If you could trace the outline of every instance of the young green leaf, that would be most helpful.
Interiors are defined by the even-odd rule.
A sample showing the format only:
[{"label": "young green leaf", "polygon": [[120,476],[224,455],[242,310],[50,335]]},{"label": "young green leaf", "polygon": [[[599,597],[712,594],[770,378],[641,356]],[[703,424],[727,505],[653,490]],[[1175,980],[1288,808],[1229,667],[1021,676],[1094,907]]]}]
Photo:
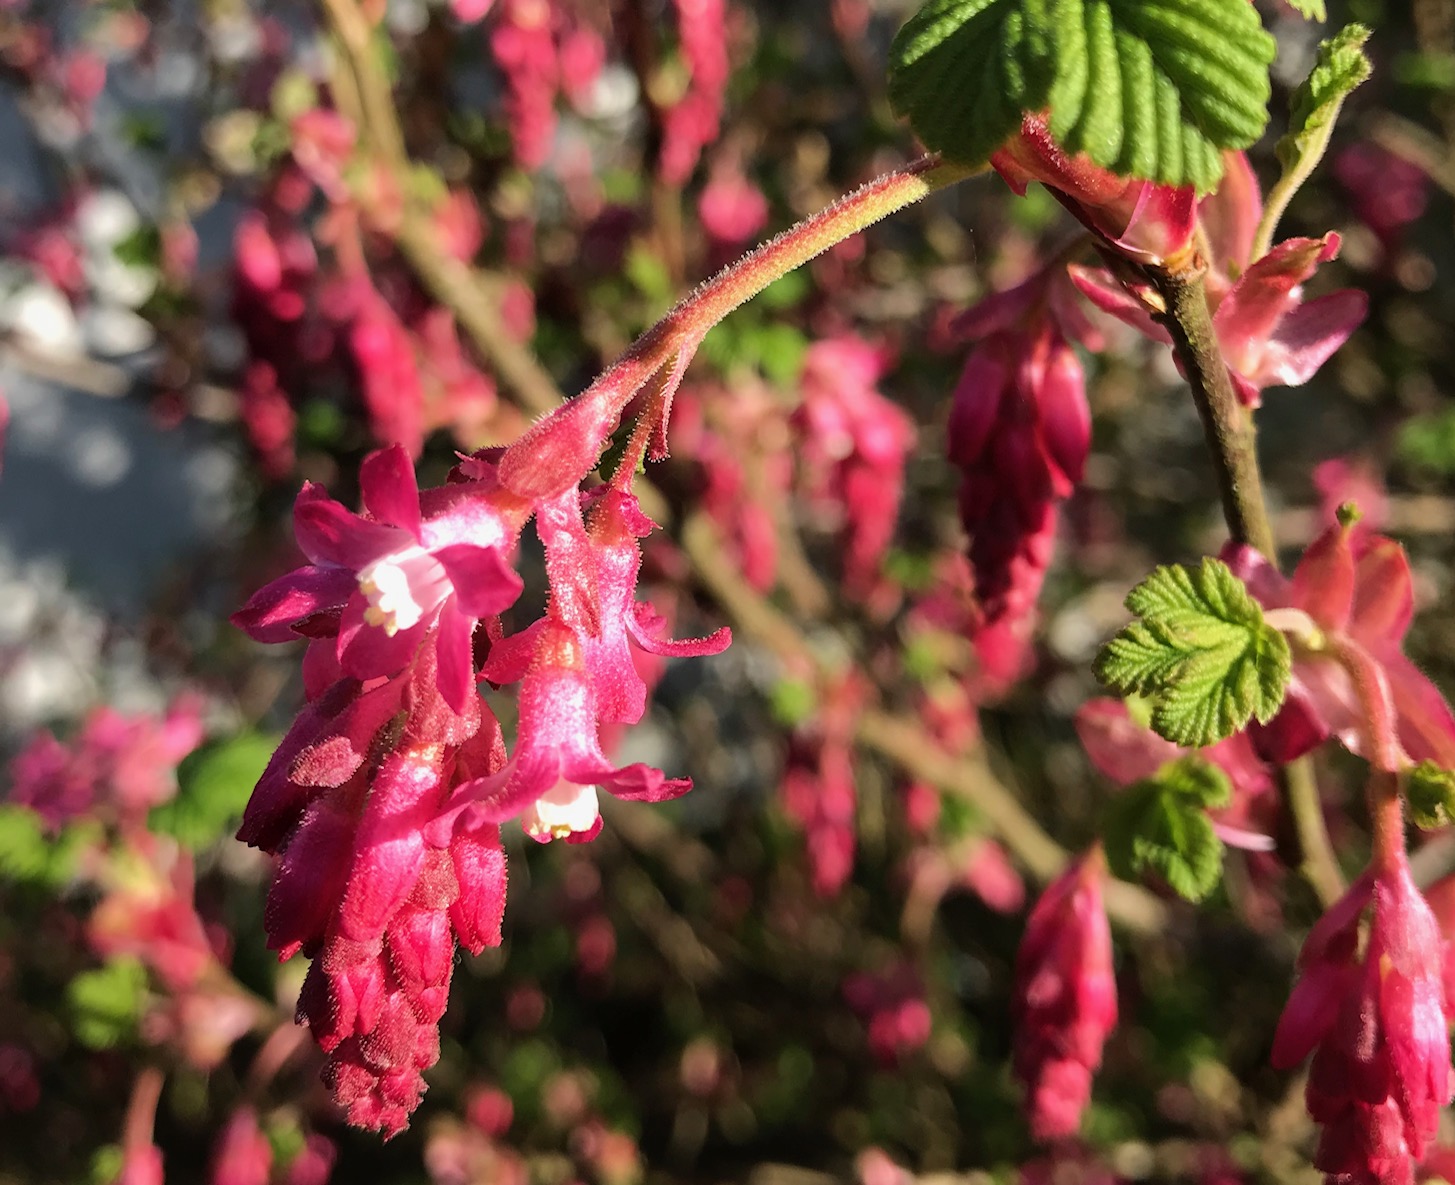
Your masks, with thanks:
[{"label": "young green leaf", "polygon": [[101,967],[78,975],[68,985],[66,993],[72,1031],[82,1044],[94,1049],[105,1049],[113,1047],[133,1034],[145,1002],[148,975],[141,963],[129,956],[111,960]]},{"label": "young green leaf", "polygon": [[1370,76],[1371,65],[1362,47],[1371,33],[1363,25],[1351,24],[1320,44],[1312,71],[1291,97],[1289,129],[1275,147],[1283,172],[1269,194],[1255,239],[1253,258],[1259,258],[1271,245],[1278,222],[1291,199],[1315,169],[1328,147],[1339,111],[1347,95]]},{"label": "young green leaf", "polygon": [[1057,73],[1056,34],[1050,9],[1057,0],[931,0],[901,28],[891,47],[889,59],[889,97],[896,112],[909,118],[912,127],[926,146],[952,160],[981,165],[1018,128],[1024,113],[1045,108]]},{"label": "young green leaf", "polygon": [[1404,777],[1404,789],[1413,822],[1424,830],[1447,826],[1455,821],[1455,773],[1426,759],[1407,771]]},{"label": "young green leaf", "polygon": [[1023,114],[1049,109],[1051,131],[1070,151],[1086,153],[1097,164],[1123,175],[1210,190],[1222,174],[1222,149],[1246,147],[1257,139],[1266,124],[1274,43],[1246,0],[931,0],[899,32],[890,53],[890,99],[927,146],[965,164],[981,164],[1017,127]]},{"label": "young green leaf", "polygon": [[1164,766],[1156,775],[1127,787],[1111,804],[1104,820],[1103,839],[1109,865],[1116,875],[1132,880],[1150,871],[1160,876],[1174,891],[1189,901],[1201,901],[1216,887],[1222,872],[1223,847],[1204,811],[1227,804],[1232,790],[1224,771],[1201,758],[1191,757]]},{"label": "young green leaf", "polygon": [[1096,675],[1119,693],[1145,695],[1152,703],[1152,727],[1159,735],[1180,745],[1196,748],[1212,744],[1242,730],[1252,718],[1267,723],[1281,706],[1289,678],[1291,658],[1286,639],[1264,621],[1261,608],[1223,562],[1208,557],[1195,573],[1177,565],[1158,568],[1129,594],[1125,604],[1138,618],[1110,641],[1097,658]]},{"label": "young green leaf", "polygon": [[1306,19],[1323,23],[1327,18],[1327,14],[1324,0],[1285,0],[1291,7]]}]

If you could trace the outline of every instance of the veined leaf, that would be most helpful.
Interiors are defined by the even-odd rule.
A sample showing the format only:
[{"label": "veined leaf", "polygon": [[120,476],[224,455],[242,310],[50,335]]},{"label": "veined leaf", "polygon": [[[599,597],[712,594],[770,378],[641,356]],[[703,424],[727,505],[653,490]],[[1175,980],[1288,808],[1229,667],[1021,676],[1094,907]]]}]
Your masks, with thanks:
[{"label": "veined leaf", "polygon": [[1290,98],[1290,129],[1277,143],[1276,152],[1286,175],[1305,179],[1324,155],[1339,111],[1345,98],[1371,74],[1371,65],[1362,47],[1370,35],[1369,28],[1352,23],[1320,44],[1313,70]]},{"label": "veined leaf", "polygon": [[1098,657],[1095,673],[1113,690],[1147,697],[1152,702],[1152,728],[1161,736],[1185,747],[1204,747],[1244,729],[1251,718],[1267,723],[1282,705],[1292,663],[1286,639],[1263,620],[1262,610],[1223,562],[1208,558],[1195,573],[1180,566],[1159,567],[1127,596],[1126,605],[1138,618],[1111,640]]},{"label": "veined leaf", "polygon": [[1121,175],[1212,190],[1222,173],[1222,150],[1253,144],[1266,124],[1274,43],[1247,0],[931,0],[900,30],[890,54],[890,98],[927,146],[965,164],[981,164],[1016,128],[1023,114],[1049,109],[1051,133],[1070,151],[1085,153],[1097,164]]},{"label": "veined leaf", "polygon": [[1103,828],[1103,841],[1112,872],[1125,879],[1135,879],[1150,871],[1158,875],[1179,895],[1196,903],[1213,891],[1221,877],[1224,849],[1204,811],[1228,804],[1232,787],[1222,770],[1201,758],[1191,757],[1169,764],[1152,777],[1135,783],[1120,793],[1107,810]]}]

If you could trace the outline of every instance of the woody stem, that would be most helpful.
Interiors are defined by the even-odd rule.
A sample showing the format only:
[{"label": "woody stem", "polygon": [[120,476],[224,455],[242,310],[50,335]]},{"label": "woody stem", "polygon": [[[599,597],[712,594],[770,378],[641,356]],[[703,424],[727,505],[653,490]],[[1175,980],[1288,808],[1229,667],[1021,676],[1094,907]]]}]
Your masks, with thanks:
[{"label": "woody stem", "polygon": [[[1276,544],[1264,497],[1252,413],[1238,398],[1218,342],[1207,299],[1204,261],[1196,257],[1188,267],[1147,268],[1148,277],[1167,306],[1160,319],[1172,338],[1174,351],[1189,383],[1215,469],[1226,524],[1233,541],[1250,546],[1276,565]],[[1311,758],[1304,756],[1280,768],[1279,779],[1283,797],[1292,818],[1302,858],[1302,871],[1326,907],[1344,893],[1344,880],[1326,828]]]}]

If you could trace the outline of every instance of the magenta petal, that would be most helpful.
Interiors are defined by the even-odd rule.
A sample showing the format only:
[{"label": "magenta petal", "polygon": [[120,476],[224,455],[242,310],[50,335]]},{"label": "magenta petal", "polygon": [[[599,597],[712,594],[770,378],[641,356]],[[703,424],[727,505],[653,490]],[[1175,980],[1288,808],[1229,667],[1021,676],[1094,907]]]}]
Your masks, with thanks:
[{"label": "magenta petal", "polygon": [[1256,376],[1261,386],[1278,385],[1297,386],[1307,382],[1325,361],[1342,345],[1365,318],[1368,306],[1368,295],[1358,290],[1343,290],[1301,304],[1283,318],[1267,343],[1256,368]]},{"label": "magenta petal", "polygon": [[1007,290],[992,292],[953,320],[950,326],[951,332],[967,340],[974,341],[1019,327],[1028,317],[1033,309],[1044,297],[1046,285],[1045,273],[1038,271],[1027,280]]},{"label": "magenta petal", "polygon": [[1173,187],[1145,182],[1124,232],[1113,241],[1125,251],[1145,257],[1147,262],[1157,262],[1181,250],[1190,240],[1196,220],[1196,203],[1195,192],[1192,186]]},{"label": "magenta petal", "polygon": [[523,587],[522,578],[507,564],[498,547],[483,547],[462,543],[440,548],[430,553],[447,571],[455,594],[454,600],[466,616],[476,619],[500,613],[515,602]]},{"label": "magenta petal", "polygon": [[1086,267],[1082,265],[1070,265],[1066,270],[1074,285],[1096,308],[1122,321],[1151,339],[1170,344],[1170,338],[1165,329],[1153,319],[1146,306],[1134,296],[1105,269]]},{"label": "magenta petal", "polygon": [[648,765],[637,763],[608,773],[599,780],[600,787],[620,799],[628,801],[661,802],[677,798],[691,789],[692,783],[690,779],[668,779],[662,771]]},{"label": "magenta petal", "polygon": [[1086,394],[1082,368],[1074,350],[1063,341],[1053,345],[1038,392],[1041,437],[1049,456],[1066,480],[1073,486],[1082,480],[1091,437],[1091,416]]},{"label": "magenta petal", "polygon": [[364,519],[329,497],[312,494],[320,488],[312,485],[300,494],[294,509],[294,529],[296,541],[307,557],[316,564],[331,565],[355,571],[410,542],[400,529]]},{"label": "magenta petal", "polygon": [[1243,581],[1252,595],[1264,609],[1283,608],[1291,606],[1292,586],[1262,554],[1246,545],[1229,542],[1223,547],[1219,558],[1228,565],[1233,574]]},{"label": "magenta petal", "polygon": [[375,941],[413,888],[425,858],[423,828],[435,811],[440,784],[440,772],[419,758],[397,754],[387,757],[378,770],[355,837],[356,853],[338,915],[339,930],[347,937],[360,941]]},{"label": "magenta petal", "polygon": [[1118,785],[1127,785],[1152,775],[1164,765],[1182,755],[1184,751],[1131,719],[1124,702],[1107,697],[1089,700],[1075,714],[1074,727],[1090,761],[1099,772]]},{"label": "magenta petal", "polygon": [[1267,725],[1250,722],[1248,734],[1259,756],[1270,763],[1285,764],[1315,749],[1329,737],[1330,731],[1322,721],[1309,697],[1290,688],[1279,711]]},{"label": "magenta petal", "polygon": [[1373,651],[1378,652],[1399,645],[1408,630],[1413,614],[1413,584],[1407,556],[1402,546],[1393,540],[1374,536],[1360,557],[1356,569],[1356,588],[1350,632]]},{"label": "magenta petal", "polygon": [[259,642],[275,643],[297,639],[292,625],[320,612],[341,607],[357,586],[354,574],[345,568],[335,567],[306,566],[277,579],[255,592],[244,607],[231,616],[232,623]]},{"label": "magenta petal", "polygon": [[507,884],[505,854],[501,846],[498,826],[485,823],[458,826],[450,846],[450,854],[459,889],[458,897],[450,905],[449,916],[461,945],[478,955],[484,947],[500,945]]},{"label": "magenta petal", "polygon": [[446,600],[440,611],[436,638],[437,674],[439,690],[447,705],[457,714],[464,715],[469,699],[475,690],[476,680],[472,648],[472,639],[475,622],[474,618],[461,612],[454,598]]},{"label": "magenta petal", "polygon": [[948,456],[952,463],[961,466],[973,465],[979,460],[999,413],[1001,403],[1012,382],[1012,368],[998,341],[984,343],[969,354],[953,394],[948,426]]},{"label": "magenta petal", "polygon": [[1455,769],[1455,717],[1442,694],[1417,666],[1402,654],[1394,653],[1379,656],[1388,678],[1398,714],[1400,741],[1407,752],[1414,761],[1430,760],[1447,769]]},{"label": "magenta petal", "polygon": [[473,791],[468,785],[460,787],[459,793],[475,793],[478,799],[468,810],[467,816],[481,822],[502,823],[515,817],[553,788],[561,776],[560,752],[536,746],[522,748],[511,765],[499,773],[481,781]]},{"label": "magenta petal", "polygon": [[1240,369],[1246,369],[1239,363],[1271,337],[1275,328],[1298,301],[1297,288],[1311,276],[1326,255],[1326,243],[1322,240],[1299,238],[1282,242],[1248,267],[1220,303],[1214,316],[1216,332],[1231,362]]},{"label": "magenta petal", "polygon": [[1354,600],[1355,584],[1355,565],[1347,529],[1337,524],[1327,529],[1308,546],[1293,575],[1293,602],[1305,611],[1324,629],[1339,631],[1348,623]]},{"label": "magenta petal", "polygon": [[725,626],[705,638],[672,640],[661,636],[665,631],[666,622],[648,602],[636,602],[626,618],[626,627],[640,648],[652,654],[669,657],[691,657],[713,655],[723,652],[731,643],[731,630]]},{"label": "magenta petal", "polygon": [[1199,204],[1199,217],[1213,255],[1212,264],[1224,275],[1231,275],[1247,266],[1262,213],[1261,192],[1245,153],[1230,151],[1223,154],[1225,169],[1218,189]]},{"label": "magenta petal", "polygon": [[360,484],[363,503],[371,515],[381,523],[407,530],[417,543],[421,538],[421,515],[417,482],[413,463],[408,452],[402,445],[394,444],[387,448],[375,451],[365,458],[360,467]]},{"label": "magenta petal", "polygon": [[525,629],[502,639],[493,641],[482,670],[483,677],[498,687],[518,682],[526,676],[533,660],[540,635],[546,624],[546,618],[540,618]]},{"label": "magenta petal", "polygon": [[415,653],[431,621],[429,616],[409,628],[390,635],[383,628],[367,623],[363,617],[368,604],[362,595],[356,595],[346,604],[338,636],[338,654],[341,667],[346,674],[362,679],[394,675],[404,668]]}]

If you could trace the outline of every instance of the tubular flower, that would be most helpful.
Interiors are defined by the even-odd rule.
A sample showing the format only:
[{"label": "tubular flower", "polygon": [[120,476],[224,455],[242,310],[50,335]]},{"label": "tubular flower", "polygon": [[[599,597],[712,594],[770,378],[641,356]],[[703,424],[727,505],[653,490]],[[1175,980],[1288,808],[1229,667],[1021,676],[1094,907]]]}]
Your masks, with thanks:
[{"label": "tubular flower", "polygon": [[[1367,873],[1314,925],[1299,957],[1300,976],[1278,1025],[1272,1056],[1274,1065],[1287,1070],[1314,1053],[1306,1095],[1310,1115],[1324,1127],[1314,1162],[1330,1183],[1352,1182],[1356,1185],[1406,1185],[1437,1129],[1440,1109],[1452,1099],[1450,1049],[1442,986],[1443,947],[1434,917],[1412,880],[1402,852],[1394,866]],[[1362,961],[1358,955],[1359,921],[1372,902],[1372,915]]]},{"label": "tubular flower", "polygon": [[972,638],[989,683],[1003,686],[1015,680],[1024,665],[1036,604],[1053,551],[1058,507],[1081,479],[1090,444],[1090,418],[1081,366],[1067,336],[1089,332],[1066,298],[1065,286],[1053,270],[1034,276],[1016,289],[988,298],[958,321],[957,330],[978,343],[968,358],[953,397],[949,426],[949,457],[963,472],[959,501],[961,520],[970,539],[969,550],[979,611],[972,626]]},{"label": "tubular flower", "polygon": [[1398,742],[1413,761],[1431,760],[1446,768],[1455,768],[1455,717],[1436,686],[1403,654],[1402,645],[1413,616],[1413,583],[1408,560],[1401,545],[1386,537],[1360,530],[1352,522],[1334,524],[1310,544],[1290,580],[1284,579],[1260,554],[1245,546],[1228,545],[1223,556],[1265,609],[1300,609],[1323,636],[1322,650],[1298,649],[1285,705],[1270,725],[1252,728],[1253,740],[1270,760],[1289,761],[1334,734],[1355,753],[1364,748],[1357,695],[1346,667],[1326,652],[1334,645],[1357,657],[1385,689],[1398,716]]},{"label": "tubular flower", "polygon": [[504,559],[527,509],[521,501],[498,488],[491,475],[419,494],[408,453],[399,445],[372,454],[363,464],[360,478],[366,515],[354,514],[313,484],[305,485],[294,507],[294,528],[298,544],[311,563],[263,587],[231,620],[258,641],[279,642],[297,636],[336,637],[334,649],[340,671],[362,680],[399,673],[428,635],[432,635],[441,689],[451,707],[461,712],[474,684],[470,641],[478,619],[498,613],[515,601],[523,584]]},{"label": "tubular flower", "polygon": [[1074,1135],[1090,1094],[1092,1075],[1101,1062],[1103,1042],[1118,1018],[1109,926],[1102,899],[1104,859],[1096,848],[1071,865],[1045,891],[1030,915],[1016,961],[1014,1071],[1025,1085],[1032,1135],[1042,1141]]}]

